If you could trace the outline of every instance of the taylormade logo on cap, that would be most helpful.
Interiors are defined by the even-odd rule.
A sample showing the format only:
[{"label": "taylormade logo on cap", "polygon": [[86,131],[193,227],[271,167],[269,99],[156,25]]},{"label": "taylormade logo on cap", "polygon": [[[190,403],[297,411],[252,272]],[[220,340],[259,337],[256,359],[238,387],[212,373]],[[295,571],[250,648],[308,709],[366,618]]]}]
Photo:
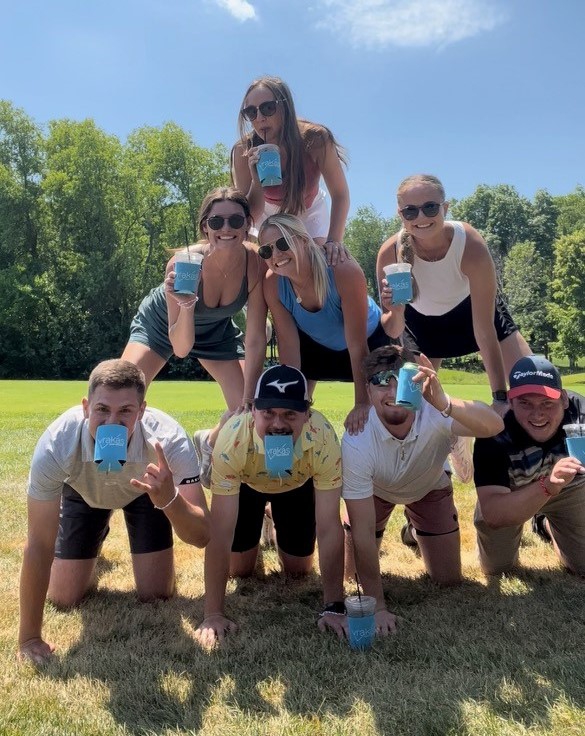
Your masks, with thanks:
[{"label": "taylormade logo on cap", "polygon": [[525,372],[516,371],[513,375],[513,380],[517,381],[518,380],[530,376],[538,376],[550,379],[551,381],[554,380],[553,374],[549,372],[539,371],[523,371]]},{"label": "taylormade logo on cap", "polygon": [[562,388],[560,374],[553,364],[542,356],[531,355],[520,358],[512,368],[509,379],[510,389],[507,396],[511,399],[530,393],[542,395],[552,399],[560,399]]}]

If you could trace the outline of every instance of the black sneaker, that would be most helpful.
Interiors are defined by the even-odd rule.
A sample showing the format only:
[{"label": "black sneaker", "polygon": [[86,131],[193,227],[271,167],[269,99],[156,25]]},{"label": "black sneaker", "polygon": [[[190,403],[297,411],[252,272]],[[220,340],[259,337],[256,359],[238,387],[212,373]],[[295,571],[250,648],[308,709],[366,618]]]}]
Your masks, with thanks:
[{"label": "black sneaker", "polygon": [[418,547],[418,544],[412,532],[413,530],[412,524],[408,522],[402,527],[400,534],[401,540],[403,544],[409,547],[414,548]]},{"label": "black sneaker", "polygon": [[532,519],[532,531],[543,540],[548,543],[552,543],[552,540],[545,523],[546,516],[542,514],[535,514]]}]

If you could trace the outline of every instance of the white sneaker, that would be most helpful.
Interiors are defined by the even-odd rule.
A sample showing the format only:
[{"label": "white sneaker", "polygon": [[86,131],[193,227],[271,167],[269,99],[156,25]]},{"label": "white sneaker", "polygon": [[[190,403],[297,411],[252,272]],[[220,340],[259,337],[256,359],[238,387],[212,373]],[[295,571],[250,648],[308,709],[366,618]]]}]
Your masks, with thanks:
[{"label": "white sneaker", "polygon": [[261,535],[261,545],[263,548],[276,547],[274,523],[272,517],[265,512],[263,520],[262,530]]},{"label": "white sneaker", "polygon": [[211,467],[212,449],[208,442],[208,438],[211,430],[207,429],[202,429],[195,432],[193,436],[193,441],[200,469],[200,474],[201,484],[209,490],[211,482]]},{"label": "white sneaker", "polygon": [[456,477],[463,483],[469,483],[473,478],[474,471],[473,460],[473,437],[458,436],[451,445],[450,462]]}]

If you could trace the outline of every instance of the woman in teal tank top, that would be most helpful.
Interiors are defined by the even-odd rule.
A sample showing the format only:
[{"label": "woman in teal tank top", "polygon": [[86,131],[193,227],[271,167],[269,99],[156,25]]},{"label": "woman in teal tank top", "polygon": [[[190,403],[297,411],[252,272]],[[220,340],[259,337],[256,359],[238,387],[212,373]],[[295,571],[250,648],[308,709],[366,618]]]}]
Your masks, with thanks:
[{"label": "woman in teal tank top", "polygon": [[[178,357],[196,357],[204,368],[220,385],[228,408],[232,410],[251,402],[256,382],[263,368],[266,350],[266,322],[267,310],[261,284],[266,268],[253,247],[245,239],[252,222],[247,198],[231,186],[212,190],[203,201],[199,215],[199,230],[204,240],[189,248],[203,254],[203,259],[197,297],[174,292],[175,268],[175,255],[168,261],[164,283],[152,290],[142,302],[132,323],[130,339],[121,357],[138,365],[144,372],[148,384],[152,381],[173,353]],[[231,318],[247,304],[247,318],[245,342],[242,347],[242,334]],[[243,369],[240,361],[245,357]]]}]

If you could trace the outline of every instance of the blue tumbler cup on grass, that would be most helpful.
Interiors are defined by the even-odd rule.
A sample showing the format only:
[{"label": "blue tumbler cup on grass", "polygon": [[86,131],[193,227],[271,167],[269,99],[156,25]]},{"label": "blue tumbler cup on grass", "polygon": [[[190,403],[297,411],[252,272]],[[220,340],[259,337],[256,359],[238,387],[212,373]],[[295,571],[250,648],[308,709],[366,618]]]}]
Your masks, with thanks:
[{"label": "blue tumbler cup on grass", "polygon": [[351,648],[363,650],[368,649],[372,646],[376,631],[375,620],[375,613],[376,601],[375,597],[362,595],[360,596],[354,595],[346,598],[345,603],[348,620],[349,636],[349,643]]}]

